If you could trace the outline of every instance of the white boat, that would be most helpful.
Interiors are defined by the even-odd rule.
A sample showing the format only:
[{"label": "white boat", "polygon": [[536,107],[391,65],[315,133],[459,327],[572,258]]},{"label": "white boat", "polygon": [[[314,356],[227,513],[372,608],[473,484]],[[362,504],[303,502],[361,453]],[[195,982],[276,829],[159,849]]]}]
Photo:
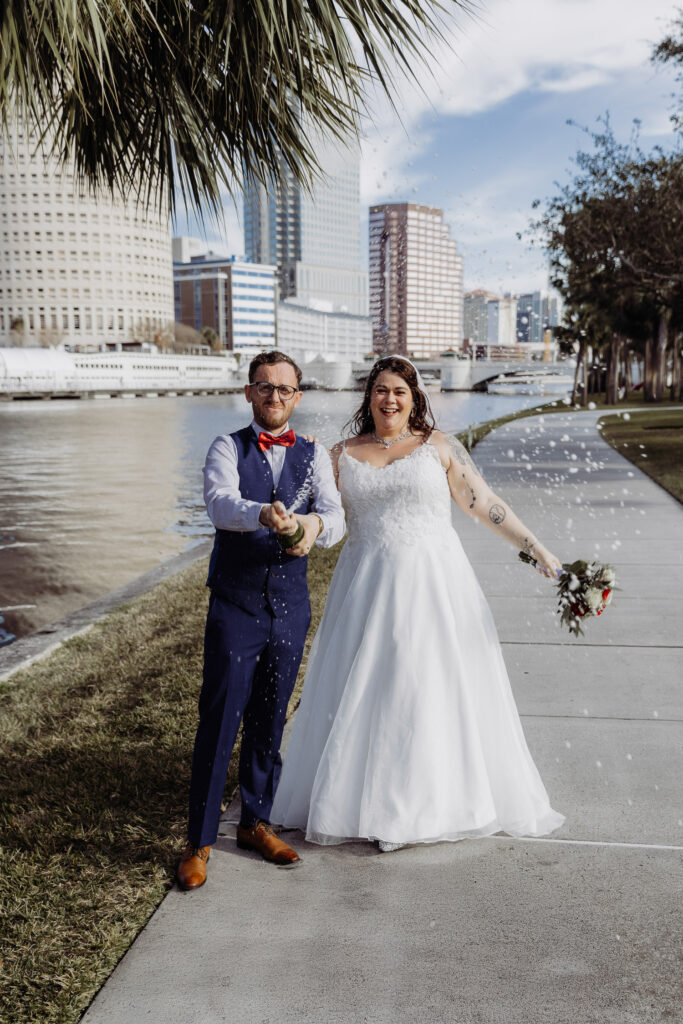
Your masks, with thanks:
[{"label": "white boat", "polygon": [[571,391],[573,384],[573,374],[563,372],[538,370],[538,372],[502,374],[489,381],[487,387],[488,393],[506,395],[564,395]]}]

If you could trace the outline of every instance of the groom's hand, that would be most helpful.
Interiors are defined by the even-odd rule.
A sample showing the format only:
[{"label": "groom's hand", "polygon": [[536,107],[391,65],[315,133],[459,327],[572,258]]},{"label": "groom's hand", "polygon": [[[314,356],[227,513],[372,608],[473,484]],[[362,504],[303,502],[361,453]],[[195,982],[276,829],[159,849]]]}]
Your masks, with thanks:
[{"label": "groom's hand", "polygon": [[297,526],[297,518],[293,515],[289,515],[283,503],[278,501],[270,505],[263,507],[259,516],[259,520],[261,524],[270,528],[279,534],[290,535],[296,532]]},{"label": "groom's hand", "polygon": [[288,549],[288,554],[296,556],[304,556],[308,554],[322,529],[322,519],[315,513],[304,515],[295,514],[295,519],[303,525],[304,535],[296,545]]}]

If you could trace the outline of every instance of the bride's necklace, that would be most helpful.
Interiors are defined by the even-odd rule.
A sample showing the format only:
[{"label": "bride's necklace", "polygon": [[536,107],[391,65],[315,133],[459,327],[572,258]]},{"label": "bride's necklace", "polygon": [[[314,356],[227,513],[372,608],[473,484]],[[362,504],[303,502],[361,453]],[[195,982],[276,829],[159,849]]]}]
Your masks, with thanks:
[{"label": "bride's necklace", "polygon": [[412,436],[412,430],[407,430],[395,438],[388,440],[378,437],[374,430],[372,434],[373,439],[379,444],[382,445],[387,449],[397,442]]}]

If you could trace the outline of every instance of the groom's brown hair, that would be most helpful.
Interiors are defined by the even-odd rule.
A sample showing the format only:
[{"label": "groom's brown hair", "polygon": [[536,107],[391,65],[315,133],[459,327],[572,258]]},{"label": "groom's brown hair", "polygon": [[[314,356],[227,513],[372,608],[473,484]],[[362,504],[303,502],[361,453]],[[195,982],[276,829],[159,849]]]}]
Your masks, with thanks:
[{"label": "groom's brown hair", "polygon": [[256,370],[260,365],[272,365],[282,362],[287,363],[292,366],[296,375],[298,385],[300,385],[302,377],[302,371],[292,358],[281,351],[275,350],[260,353],[252,359],[249,368],[249,382],[253,383]]}]

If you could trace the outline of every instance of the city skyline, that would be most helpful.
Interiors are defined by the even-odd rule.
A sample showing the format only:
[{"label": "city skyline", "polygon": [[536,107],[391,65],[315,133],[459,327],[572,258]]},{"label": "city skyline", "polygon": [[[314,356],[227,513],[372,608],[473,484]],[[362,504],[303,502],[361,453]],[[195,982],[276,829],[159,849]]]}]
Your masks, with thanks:
[{"label": "city skyline", "polygon": [[[533,214],[531,203],[557,193],[555,182],[565,182],[574,153],[590,143],[580,129],[566,124],[570,118],[592,129],[608,110],[617,136],[626,142],[635,117],[640,119],[642,145],[647,151],[657,143],[670,148],[674,139],[668,117],[674,78],[672,71],[649,64],[650,49],[666,33],[676,9],[668,0],[655,0],[646,7],[610,0],[546,0],[521,0],[513,6],[504,0],[492,0],[478,16],[449,19],[443,45],[434,47],[434,60],[429,69],[416,69],[419,84],[397,83],[396,112],[378,95],[371,98],[373,125],[368,122],[361,148],[361,237],[366,238],[368,207],[387,202],[413,202],[442,208],[465,261],[465,290],[481,288],[498,292],[529,292],[548,288],[546,261],[540,251],[529,252],[527,240],[518,241],[516,233],[526,231]],[[242,229],[236,209],[226,196],[225,226],[206,231],[212,247],[220,240],[236,253],[243,251]],[[198,234],[196,222],[179,214],[174,234]]]}]

